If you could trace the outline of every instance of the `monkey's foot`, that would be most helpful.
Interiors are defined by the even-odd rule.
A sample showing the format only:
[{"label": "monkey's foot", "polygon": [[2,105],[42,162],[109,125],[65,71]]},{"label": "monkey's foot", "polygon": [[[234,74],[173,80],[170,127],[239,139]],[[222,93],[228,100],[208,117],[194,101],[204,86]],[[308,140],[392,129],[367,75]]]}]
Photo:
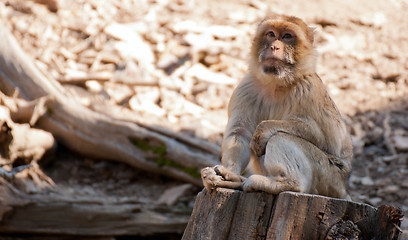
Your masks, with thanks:
[{"label": "monkey's foot", "polygon": [[[267,191],[267,186],[271,186],[276,183],[270,181],[270,180],[268,177],[260,175],[251,175],[243,184],[243,189],[245,192],[260,191],[264,191],[272,193],[269,191]],[[275,194],[277,193],[275,192],[271,192]]]},{"label": "monkey's foot", "polygon": [[216,188],[218,187],[222,187],[242,190],[242,185],[245,178],[237,174],[230,171],[224,167],[220,165],[217,165],[213,167],[207,167],[201,170],[201,175],[203,183],[207,190],[211,190]]}]

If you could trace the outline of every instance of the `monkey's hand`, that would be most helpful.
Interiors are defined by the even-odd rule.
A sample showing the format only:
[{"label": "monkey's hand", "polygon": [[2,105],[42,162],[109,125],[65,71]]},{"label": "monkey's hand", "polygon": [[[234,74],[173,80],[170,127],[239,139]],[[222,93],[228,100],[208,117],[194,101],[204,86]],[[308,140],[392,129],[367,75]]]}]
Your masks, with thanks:
[{"label": "monkey's hand", "polygon": [[224,166],[220,165],[215,165],[217,166],[203,168],[201,171],[201,175],[203,183],[206,189],[209,191],[218,187],[222,187],[235,189],[242,190],[242,185],[246,178],[227,169]]},{"label": "monkey's hand", "polygon": [[270,126],[271,125],[269,121],[262,121],[257,127],[254,133],[250,143],[251,150],[255,153],[257,157],[259,157],[265,154],[266,145],[270,138],[278,132],[275,129]]},{"label": "monkey's hand", "polygon": [[223,179],[223,177],[217,174],[215,170],[215,167],[206,167],[201,170],[201,177],[204,185],[207,190],[209,191],[216,188]]}]

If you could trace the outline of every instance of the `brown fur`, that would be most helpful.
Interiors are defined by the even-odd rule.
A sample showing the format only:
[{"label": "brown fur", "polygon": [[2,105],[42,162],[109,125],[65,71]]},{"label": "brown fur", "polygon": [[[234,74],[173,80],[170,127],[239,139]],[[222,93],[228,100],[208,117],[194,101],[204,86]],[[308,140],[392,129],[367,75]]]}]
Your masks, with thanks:
[{"label": "brown fur", "polygon": [[[233,93],[229,106],[229,119],[222,146],[222,166],[202,169],[203,184],[209,189],[222,186],[236,188],[242,188],[247,191],[260,190],[275,194],[288,190],[313,193],[336,197],[347,197],[345,182],[351,170],[352,148],[350,137],[341,116],[321,80],[315,72],[315,50],[313,46],[313,31],[301,20],[295,17],[280,15],[274,15],[265,19],[259,25],[252,46],[248,73]],[[247,178],[240,176],[248,163],[251,155],[254,174]]]}]

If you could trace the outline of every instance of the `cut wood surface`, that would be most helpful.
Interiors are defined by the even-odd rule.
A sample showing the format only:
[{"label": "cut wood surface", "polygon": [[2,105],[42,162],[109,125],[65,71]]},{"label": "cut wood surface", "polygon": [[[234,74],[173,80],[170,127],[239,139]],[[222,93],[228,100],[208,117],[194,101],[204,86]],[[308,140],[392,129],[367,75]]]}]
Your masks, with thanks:
[{"label": "cut wood surface", "polygon": [[1,40],[0,45],[0,90],[9,95],[18,89],[21,97],[27,100],[34,100],[47,95],[50,99],[47,105],[47,113],[39,119],[38,126],[43,129],[52,133],[57,140],[76,152],[84,154],[95,158],[119,161],[144,170],[169,176],[201,186],[199,171],[202,167],[216,165],[219,161],[220,151],[218,147],[207,142],[194,139],[151,126],[147,127],[131,121],[120,120],[106,114],[99,113],[91,110],[82,105],[70,96],[68,92],[55,80],[39,71],[35,65],[33,60],[24,53],[4,23],[0,22],[0,36]]},{"label": "cut wood surface", "polygon": [[384,240],[391,239],[398,239],[399,231],[402,215],[400,210],[387,206],[375,207],[361,203],[315,195],[291,192],[284,192],[276,196],[262,192],[244,193],[240,191],[220,188],[210,192],[203,190],[197,197],[193,212],[183,236],[183,240],[216,239],[238,239],[242,240],[251,239],[380,239]]}]

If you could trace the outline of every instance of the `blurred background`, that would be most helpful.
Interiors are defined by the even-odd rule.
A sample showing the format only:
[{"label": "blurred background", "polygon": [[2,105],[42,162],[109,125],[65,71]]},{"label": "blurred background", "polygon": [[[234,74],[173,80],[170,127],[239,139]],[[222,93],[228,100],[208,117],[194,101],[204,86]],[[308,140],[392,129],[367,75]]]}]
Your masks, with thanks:
[{"label": "blurred background", "polygon": [[[0,0],[0,19],[4,26],[15,38],[22,49],[49,80],[62,85],[65,94],[84,107],[112,118],[134,122],[148,129],[163,129],[159,133],[179,139],[184,138],[210,145],[214,155],[219,156],[219,149],[227,119],[227,105],[232,91],[245,74],[252,35],[258,22],[270,11],[300,17],[316,30],[315,42],[319,56],[316,70],[324,82],[348,125],[354,145],[353,171],[349,181],[349,191],[353,200],[377,206],[387,204],[401,208],[406,216],[408,212],[408,28],[407,20],[408,0],[332,0],[289,1],[237,0],[218,1],[176,0],[70,0]],[[40,176],[48,181],[45,187],[38,187],[36,180],[28,187],[29,169],[23,170],[7,183],[24,193],[46,198],[53,194],[67,204],[53,211],[69,212],[73,204],[94,203],[99,206],[112,207],[113,211],[99,209],[87,214],[93,219],[103,218],[108,211],[110,219],[91,226],[87,229],[76,227],[43,226],[24,229],[10,224],[0,230],[6,239],[63,239],[79,235],[87,239],[180,239],[191,212],[195,195],[202,189],[198,184],[133,167],[122,162],[106,161],[78,153],[58,140],[58,147],[45,161],[38,159]],[[43,212],[45,219],[60,218],[49,212]],[[408,222],[403,222],[402,229],[408,232]],[[68,213],[67,223],[75,222]],[[131,216],[122,215],[131,211]],[[115,217],[115,212],[122,214]]]}]

